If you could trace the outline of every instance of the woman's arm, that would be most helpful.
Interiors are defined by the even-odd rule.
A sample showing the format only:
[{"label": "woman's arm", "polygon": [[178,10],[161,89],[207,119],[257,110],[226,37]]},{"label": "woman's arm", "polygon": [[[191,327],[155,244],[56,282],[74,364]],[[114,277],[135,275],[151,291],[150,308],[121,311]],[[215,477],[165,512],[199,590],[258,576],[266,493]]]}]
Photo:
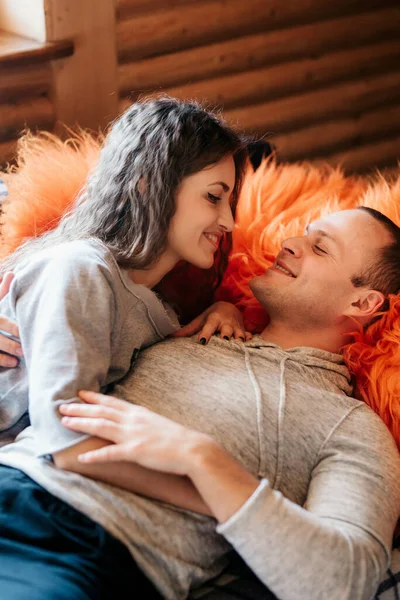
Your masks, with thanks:
[{"label": "woman's arm", "polygon": [[[85,404],[64,404],[60,406],[60,412],[64,417],[61,422],[68,428],[107,440],[114,443],[98,449],[83,452],[76,458],[85,466],[105,468],[108,463],[118,461],[120,465],[135,463],[150,470],[181,476],[186,481],[192,481],[203,503],[203,507],[199,512],[214,515],[221,523],[229,518],[252,494],[259,485],[259,481],[249,473],[208,436],[185,427],[147,409],[110,396],[85,391],[78,394]],[[195,498],[190,490],[189,496],[192,503]],[[154,496],[151,488],[146,495]],[[172,501],[173,504],[182,504],[178,501]]]},{"label": "woman's arm", "polygon": [[[17,367],[19,363],[19,358],[23,356],[22,348],[19,339],[19,331],[16,323],[0,315],[0,367],[7,368]],[[6,273],[3,278],[0,284],[0,301],[4,298],[8,292],[12,281],[14,277],[12,273]]]}]

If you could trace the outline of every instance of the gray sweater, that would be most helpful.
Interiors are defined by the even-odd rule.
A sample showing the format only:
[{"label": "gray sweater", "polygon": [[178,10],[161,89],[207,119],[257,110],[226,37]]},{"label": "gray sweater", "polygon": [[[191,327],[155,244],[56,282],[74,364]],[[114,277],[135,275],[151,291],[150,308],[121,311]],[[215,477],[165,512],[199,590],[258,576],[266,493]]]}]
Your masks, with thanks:
[{"label": "gray sweater", "polygon": [[227,522],[218,526],[213,519],[175,508],[72,473],[64,472],[36,457],[39,443],[34,426],[23,432],[15,443],[3,448],[0,454],[1,462],[21,469],[52,493],[94,519],[125,543],[140,566],[168,600],[184,599],[189,589],[217,573],[225,565],[227,552],[234,547],[268,587],[282,600],[366,600],[372,596],[389,562],[393,529],[400,510],[400,463],[395,444],[381,420],[364,404],[350,397],[349,374],[339,355],[308,348],[295,348],[286,351],[257,337],[246,344],[213,338],[205,348],[192,339],[169,339],[141,352],[133,371],[115,387],[116,395],[156,411],[181,423],[210,434],[260,480],[257,490]]},{"label": "gray sweater", "polygon": [[68,447],[87,437],[68,430],[61,425],[57,408],[61,402],[76,401],[78,389],[91,389],[105,392],[109,386],[127,373],[139,349],[159,341],[178,327],[175,313],[168,311],[152,291],[131,281],[126,271],[120,270],[112,255],[102,243],[92,240],[65,243],[39,252],[24,266],[16,270],[16,277],[11,286],[10,292],[0,303],[0,314],[17,321],[25,357],[17,369],[0,369],[0,445],[11,439],[27,424],[27,409],[38,440],[37,453],[41,455],[51,454]]}]

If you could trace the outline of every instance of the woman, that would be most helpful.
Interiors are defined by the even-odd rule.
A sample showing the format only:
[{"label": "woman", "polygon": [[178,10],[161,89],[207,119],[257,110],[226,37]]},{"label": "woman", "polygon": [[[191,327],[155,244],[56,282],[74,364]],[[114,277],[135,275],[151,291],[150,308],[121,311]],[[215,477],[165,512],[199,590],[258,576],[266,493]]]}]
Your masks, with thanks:
[{"label": "woman", "polygon": [[[1,553],[7,556],[0,569],[2,595],[10,599],[27,598],[107,598],[123,589],[135,571],[137,584],[147,590],[145,598],[154,593],[152,584],[126,550],[116,529],[100,514],[91,514],[89,506],[73,508],[52,494],[52,484],[60,476],[67,488],[76,480],[90,499],[95,487],[106,498],[109,484],[145,494],[156,480],[158,489],[151,494],[164,502],[180,497],[180,505],[205,511],[204,504],[187,480],[154,474],[135,466],[88,468],[78,463],[77,454],[109,444],[103,440],[71,432],[60,423],[59,404],[76,400],[81,388],[104,391],[127,373],[141,349],[174,332],[179,325],[174,313],[151,291],[180,260],[204,269],[211,268],[233,226],[232,210],[239,190],[245,155],[243,141],[230,128],[200,106],[166,98],[135,104],[115,122],[103,147],[98,164],[74,210],[63,218],[57,229],[21,247],[1,266],[1,274],[12,269],[16,276],[0,306],[2,316],[17,321],[25,356],[18,369],[2,370],[0,427],[10,440],[27,425],[28,396],[31,427],[23,431],[16,442],[4,448],[0,479]],[[215,326],[222,330],[225,320],[217,306]],[[19,355],[13,339],[8,339],[6,353]],[[245,334],[234,316],[235,336]],[[210,313],[209,309],[200,320],[204,324]],[[100,489],[95,479],[105,482]]]}]

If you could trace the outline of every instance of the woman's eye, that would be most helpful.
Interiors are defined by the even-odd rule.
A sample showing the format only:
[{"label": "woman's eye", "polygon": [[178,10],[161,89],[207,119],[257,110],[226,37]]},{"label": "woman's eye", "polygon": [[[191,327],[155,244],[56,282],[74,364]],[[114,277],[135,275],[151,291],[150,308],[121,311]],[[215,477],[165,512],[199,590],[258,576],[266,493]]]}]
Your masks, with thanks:
[{"label": "woman's eye", "polygon": [[327,254],[327,252],[320,247],[316,245],[314,245],[314,248],[319,252],[324,253],[322,254]]},{"label": "woman's eye", "polygon": [[212,203],[216,203],[220,201],[221,199],[221,197],[213,195],[214,194],[208,193],[208,197],[209,199]]}]

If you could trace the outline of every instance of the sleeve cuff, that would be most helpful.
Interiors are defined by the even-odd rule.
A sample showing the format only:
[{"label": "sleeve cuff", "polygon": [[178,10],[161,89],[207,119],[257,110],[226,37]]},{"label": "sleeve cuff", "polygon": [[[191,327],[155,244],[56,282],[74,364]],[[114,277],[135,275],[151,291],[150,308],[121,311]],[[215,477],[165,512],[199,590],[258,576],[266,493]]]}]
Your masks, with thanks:
[{"label": "sleeve cuff", "polygon": [[241,522],[247,523],[249,522],[248,515],[249,511],[251,512],[254,505],[257,505],[259,497],[262,497],[271,492],[269,481],[266,479],[262,479],[259,485],[253,493],[233,515],[223,523],[219,524],[217,527],[217,532],[225,537],[234,532],[230,531],[240,526]]}]

